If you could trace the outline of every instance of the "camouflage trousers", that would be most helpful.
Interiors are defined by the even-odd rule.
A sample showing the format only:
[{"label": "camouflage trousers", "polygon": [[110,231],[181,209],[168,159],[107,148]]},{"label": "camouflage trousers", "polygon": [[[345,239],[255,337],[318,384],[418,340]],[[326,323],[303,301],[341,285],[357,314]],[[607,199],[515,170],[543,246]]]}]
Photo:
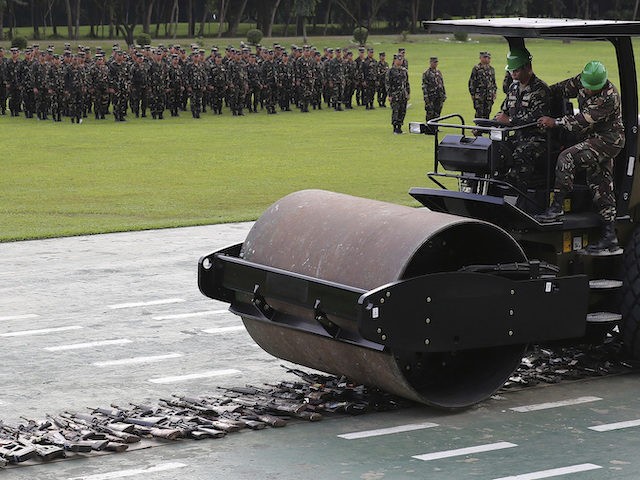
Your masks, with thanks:
[{"label": "camouflage trousers", "polygon": [[488,100],[482,100],[474,99],[475,118],[490,118],[492,107],[494,102]]},{"label": "camouflage trousers", "polygon": [[377,88],[377,100],[380,107],[385,106],[387,97],[387,91],[384,82],[380,82]]},{"label": "camouflage trousers", "polygon": [[342,102],[344,93],[344,83],[341,81],[334,81],[332,86],[331,97],[332,103],[334,107],[340,106]]},{"label": "camouflage trousers", "polygon": [[407,103],[407,97],[402,97],[394,96],[391,102],[392,112],[392,120],[391,122],[393,126],[400,126],[404,123],[404,119],[406,115]]},{"label": "camouflage trousers", "polygon": [[576,168],[586,169],[586,179],[593,196],[593,200],[598,212],[606,222],[614,222],[616,215],[616,208],[613,179],[613,160],[620,151],[621,147],[613,146],[595,138],[590,138],[562,151],[557,160],[555,175],[555,189],[564,195],[573,190]]},{"label": "camouflage trousers", "polygon": [[149,108],[153,116],[154,115],[158,115],[163,113],[166,107],[166,96],[164,88],[152,88],[149,93]]},{"label": "camouflage trousers", "polygon": [[426,121],[436,118],[440,117],[444,102],[440,100],[430,101],[425,102]]},{"label": "camouflage trousers", "polygon": [[4,83],[5,82],[0,82],[0,114],[4,115],[6,112],[7,94],[6,87]]},{"label": "camouflage trousers", "polygon": [[517,136],[505,143],[509,149],[510,147],[513,163],[505,176],[505,180],[526,194],[526,192],[529,182],[536,165],[546,155],[547,149],[547,142],[536,140],[518,140]]}]

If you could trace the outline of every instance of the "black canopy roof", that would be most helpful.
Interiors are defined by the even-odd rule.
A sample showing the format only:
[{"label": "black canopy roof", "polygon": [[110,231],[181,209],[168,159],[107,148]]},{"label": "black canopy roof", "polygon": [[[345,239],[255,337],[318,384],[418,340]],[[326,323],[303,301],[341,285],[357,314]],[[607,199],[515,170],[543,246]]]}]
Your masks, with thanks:
[{"label": "black canopy roof", "polygon": [[537,18],[487,18],[481,19],[423,21],[423,27],[430,33],[454,33],[458,32],[478,34],[500,35],[508,37],[523,37],[528,38],[547,37],[600,38],[611,37],[640,36],[640,22],[626,21]]}]

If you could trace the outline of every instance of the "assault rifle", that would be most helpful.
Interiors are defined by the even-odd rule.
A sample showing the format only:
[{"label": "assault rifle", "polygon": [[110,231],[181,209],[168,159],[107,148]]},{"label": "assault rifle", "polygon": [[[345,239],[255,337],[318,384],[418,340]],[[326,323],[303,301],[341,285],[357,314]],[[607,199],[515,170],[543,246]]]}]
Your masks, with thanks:
[{"label": "assault rifle", "polygon": [[[44,461],[48,461],[65,456],[64,448],[50,443],[42,436],[37,436],[19,428],[9,427],[0,421],[0,431],[4,438],[11,440],[22,447],[26,447],[26,451],[33,449],[36,455],[40,457]],[[13,461],[25,461],[16,459]]]}]

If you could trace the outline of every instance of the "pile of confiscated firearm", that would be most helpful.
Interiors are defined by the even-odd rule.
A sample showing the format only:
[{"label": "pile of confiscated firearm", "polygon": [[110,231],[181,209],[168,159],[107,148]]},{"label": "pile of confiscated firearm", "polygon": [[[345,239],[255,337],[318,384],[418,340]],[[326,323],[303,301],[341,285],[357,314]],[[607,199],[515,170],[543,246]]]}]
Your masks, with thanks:
[{"label": "pile of confiscated firearm", "polygon": [[112,405],[108,408],[89,408],[90,413],[63,412],[57,415],[48,415],[41,421],[25,419],[26,423],[13,427],[0,423],[0,467],[29,460],[46,461],[65,457],[71,452],[78,454],[104,451],[119,452],[127,450],[130,445],[146,439],[173,440],[184,438],[195,439],[218,438],[245,428],[257,430],[267,427],[284,427],[290,419],[313,421],[321,420],[324,414],[341,413],[356,415],[373,410],[377,411],[398,408],[403,401],[381,391],[349,383],[345,378],[312,374],[295,369],[286,369],[299,377],[299,381],[256,387],[220,388],[220,394],[194,397],[174,394],[171,398],[160,399],[158,405],[131,404],[127,407]]}]

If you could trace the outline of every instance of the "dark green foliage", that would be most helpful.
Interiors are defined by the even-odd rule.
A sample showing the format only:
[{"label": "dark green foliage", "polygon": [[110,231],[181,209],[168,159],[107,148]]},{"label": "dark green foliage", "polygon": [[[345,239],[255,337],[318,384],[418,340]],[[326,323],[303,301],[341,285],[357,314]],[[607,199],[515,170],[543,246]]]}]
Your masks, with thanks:
[{"label": "dark green foliage", "polygon": [[27,45],[27,40],[25,37],[21,36],[16,36],[12,39],[11,46],[12,47],[16,47],[22,50],[26,49]]},{"label": "dark green foliage", "polygon": [[453,34],[456,41],[465,42],[469,41],[468,40],[468,34],[463,32],[458,32]]},{"label": "dark green foliage", "polygon": [[263,33],[261,30],[257,29],[250,29],[247,33],[247,40],[250,44],[255,45],[259,44],[263,37]]},{"label": "dark green foliage", "polygon": [[135,40],[136,44],[143,46],[146,45],[150,45],[152,42],[151,36],[149,34],[143,33],[139,33],[141,34],[136,35]]},{"label": "dark green foliage", "polygon": [[369,32],[367,28],[363,27],[358,27],[354,29],[353,33],[353,37],[356,42],[360,45],[365,45],[368,37]]}]

